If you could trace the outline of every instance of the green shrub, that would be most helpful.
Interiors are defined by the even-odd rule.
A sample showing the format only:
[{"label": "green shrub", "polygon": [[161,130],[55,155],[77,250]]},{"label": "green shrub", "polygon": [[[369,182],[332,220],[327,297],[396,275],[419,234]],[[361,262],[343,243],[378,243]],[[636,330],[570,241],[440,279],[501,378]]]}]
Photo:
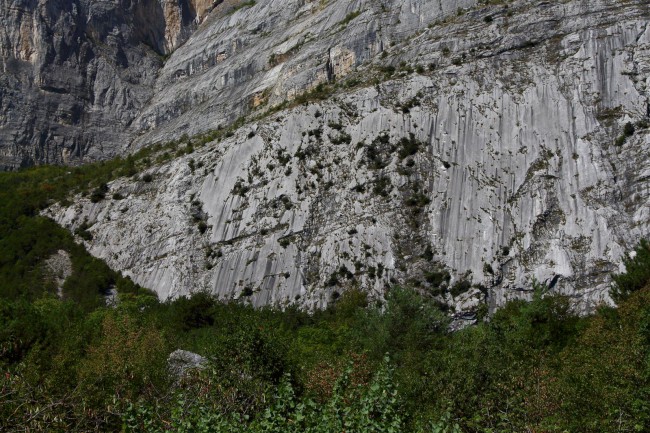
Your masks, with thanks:
[{"label": "green shrub", "polygon": [[231,194],[236,195],[243,197],[250,191],[251,187],[248,185],[244,184],[244,182],[242,179],[238,179],[234,186],[232,191]]},{"label": "green shrub", "polygon": [[627,122],[624,126],[623,133],[626,137],[630,137],[630,136],[634,135],[635,131],[635,127],[634,126],[631,122]]},{"label": "green shrub", "polygon": [[409,156],[415,155],[419,150],[421,145],[420,141],[416,139],[414,134],[410,133],[408,138],[404,137],[399,140],[398,145],[399,146],[398,155],[402,160]]},{"label": "green shrub", "polygon": [[166,368],[167,344],[161,332],[153,326],[140,323],[130,315],[118,312],[114,314],[106,314],[101,324],[101,340],[90,348],[87,355],[79,362],[78,373],[79,384],[86,400],[90,405],[102,405],[111,404],[114,393],[128,399],[132,399],[141,394],[142,390],[155,386],[164,386],[168,378]]},{"label": "green shrub", "polygon": [[634,126],[631,122],[628,122],[624,125],[623,132],[615,141],[615,145],[620,146],[621,146],[626,143],[627,138],[628,138],[634,135],[635,131],[635,127]]},{"label": "green shrub", "polygon": [[169,307],[171,315],[175,318],[178,328],[185,331],[189,331],[195,329],[203,328],[212,326],[215,322],[213,317],[217,302],[215,298],[206,292],[198,292],[189,297],[183,296],[176,299]]},{"label": "green shrub", "polygon": [[93,203],[97,203],[105,198],[106,194],[109,190],[109,189],[106,183],[102,183],[93,191],[90,197],[91,202]]},{"label": "green shrub", "polygon": [[404,202],[406,206],[411,207],[421,208],[426,206],[431,203],[431,200],[424,194],[420,192],[416,192],[407,197]]},{"label": "green shrub", "polygon": [[374,194],[379,195],[383,197],[387,197],[392,189],[392,184],[390,178],[387,176],[380,176],[374,181],[373,186],[373,190],[372,190]]},{"label": "green shrub", "polygon": [[278,242],[282,248],[287,248],[292,242],[292,237],[288,236],[286,236],[279,239]]},{"label": "green shrub", "polygon": [[231,11],[229,13],[231,14],[241,9],[248,8],[252,7],[256,5],[256,1],[254,0],[245,0],[239,4],[235,5]]},{"label": "green shrub", "polygon": [[471,287],[471,281],[468,280],[464,278],[462,278],[453,284],[450,289],[450,292],[453,297],[456,297],[468,291]]},{"label": "green shrub", "polygon": [[626,269],[625,272],[613,276],[613,284],[610,293],[613,299],[617,302],[623,301],[628,298],[630,294],[641,289],[650,282],[650,243],[645,239],[640,241],[639,245],[634,249],[634,257],[623,257],[623,263]]},{"label": "green shrub", "polygon": [[85,221],[75,230],[75,234],[87,241],[91,241],[93,238],[92,234],[88,231],[89,225],[87,221]]},{"label": "green shrub", "polygon": [[344,132],[340,132],[338,136],[334,137],[330,137],[330,139],[331,143],[335,145],[344,144],[350,144],[351,142],[351,136],[348,134]]},{"label": "green shrub", "polygon": [[435,270],[431,271],[427,271],[424,273],[425,279],[428,283],[434,287],[438,287],[445,283],[449,283],[451,277],[448,271],[444,270]]},{"label": "green shrub", "polygon": [[379,71],[384,74],[385,78],[388,78],[395,74],[396,70],[395,66],[391,65],[385,65],[387,66],[383,66],[379,67]]},{"label": "green shrub", "polygon": [[361,11],[354,11],[349,13],[348,13],[344,19],[340,22],[339,23],[340,26],[345,26],[361,14]]},{"label": "green shrub", "polygon": [[494,271],[490,263],[485,262],[487,263],[484,263],[483,270],[484,274],[494,275]]}]

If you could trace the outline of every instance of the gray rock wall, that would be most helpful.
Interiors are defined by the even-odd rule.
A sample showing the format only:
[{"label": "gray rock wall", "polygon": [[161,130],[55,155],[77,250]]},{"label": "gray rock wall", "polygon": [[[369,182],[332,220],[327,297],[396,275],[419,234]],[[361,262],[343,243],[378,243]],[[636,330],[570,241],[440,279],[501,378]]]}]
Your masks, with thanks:
[{"label": "gray rock wall", "polygon": [[[476,5],[476,0],[446,0],[410,1],[396,0],[384,2],[339,0],[325,2],[297,0],[258,1],[254,6],[234,10],[218,7],[200,28],[166,62],[159,75],[155,95],[133,124],[134,140],[131,146],[138,148],[152,142],[163,141],[186,133],[190,135],[231,123],[260,104],[273,105],[292,98],[332,78],[343,77],[360,65],[382,53],[390,45],[405,39],[441,19]],[[329,76],[325,65],[331,64]]]},{"label": "gray rock wall", "polygon": [[139,0],[131,2],[36,0],[4,0],[0,5],[0,162],[0,170],[45,163],[70,164],[112,157],[129,144],[134,134],[131,123],[154,95],[154,83],[167,55],[184,42],[204,18],[207,6],[196,2],[163,0]]},{"label": "gray rock wall", "polygon": [[[52,207],[48,214],[72,230],[87,219],[94,240],[85,243],[91,252],[166,298],[206,289],[225,299],[245,299],[256,305],[298,303],[307,308],[322,307],[349,287],[360,287],[379,299],[392,284],[403,284],[429,291],[460,314],[473,312],[485,301],[493,309],[515,297],[529,297],[534,281],[575,298],[576,308],[584,313],[609,300],[610,273],[621,269],[621,256],[648,233],[650,175],[647,86],[650,75],[650,34],[647,4],[600,1],[556,4],[521,2],[504,9],[472,10],[422,30],[385,49],[386,53],[347,70],[348,84],[325,101],[298,105],[241,127],[233,136],[151,169],[152,183],[120,178],[109,187],[127,198],[93,203],[81,197],[70,208]],[[619,142],[626,122],[636,124],[635,134]],[[388,79],[382,66],[406,62]],[[466,280],[483,288],[471,288],[453,284]],[[197,220],[204,220],[209,228],[201,234]],[[411,7],[399,19],[419,14]],[[444,271],[451,273],[451,281],[445,282]],[[209,117],[196,114],[197,123]]]},{"label": "gray rock wall", "polygon": [[0,8],[0,62],[3,74],[0,78],[0,170],[42,163],[71,164],[106,158],[158,141],[196,133],[230,123],[260,103],[274,104],[303,92],[328,79],[325,64],[331,62],[330,78],[343,75],[382,51],[392,41],[400,40],[439,18],[475,4],[475,0],[391,2],[337,0],[326,2],[264,0],[252,5],[242,0],[141,0],[130,2],[99,2],[87,0],[4,0]]}]

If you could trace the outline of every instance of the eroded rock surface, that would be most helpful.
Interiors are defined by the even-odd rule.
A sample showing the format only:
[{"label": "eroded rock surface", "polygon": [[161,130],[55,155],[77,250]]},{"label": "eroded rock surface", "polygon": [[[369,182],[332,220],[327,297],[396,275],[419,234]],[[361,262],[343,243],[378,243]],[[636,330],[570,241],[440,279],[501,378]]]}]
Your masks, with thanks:
[{"label": "eroded rock surface", "polygon": [[[313,2],[268,0],[255,3],[177,3],[151,0],[131,3],[133,9],[154,7],[164,24],[152,35],[138,19],[157,15],[132,13],[117,23],[106,19],[117,13],[113,3],[14,2],[2,11],[2,20],[13,19],[2,40],[3,80],[27,80],[1,87],[3,150],[7,167],[24,160],[69,161],[65,155],[81,158],[107,155],[228,124],[253,109],[257,115],[229,137],[149,168],[150,182],[141,174],[112,182],[106,200],[96,203],[79,196],[70,207],[53,206],[46,212],[72,231],[85,224],[93,238],[84,242],[91,252],[165,298],[207,289],[225,299],[245,299],[256,305],[298,303],[307,308],[323,307],[349,287],[357,286],[380,298],[393,283],[414,286],[432,293],[468,320],[486,303],[493,309],[514,297],[529,297],[534,281],[575,298],[576,308],[587,312],[608,299],[611,272],[620,270],[621,256],[648,233],[650,171],[647,86],[650,82],[650,6],[644,1],[543,2],[519,1],[485,8],[472,1]],[[265,110],[328,82],[337,82],[333,92],[261,117]],[[15,113],[19,104],[27,104],[35,117],[20,124]],[[79,100],[83,102],[78,123],[61,120]],[[18,136],[31,143],[27,152],[15,143]],[[96,78],[74,81],[82,69]]]},{"label": "eroded rock surface", "polygon": [[[555,4],[531,2],[470,12],[412,35],[347,75],[347,81],[328,99],[296,106],[243,126],[233,135],[151,169],[152,182],[119,178],[109,188],[126,198],[95,203],[81,197],[69,208],[53,207],[48,211],[57,221],[73,230],[86,220],[94,239],[86,244],[91,252],[166,298],[206,289],[226,299],[247,299],[255,305],[299,303],[307,308],[323,307],[348,287],[359,286],[378,298],[393,284],[408,284],[431,292],[467,318],[485,302],[493,309],[514,297],[529,297],[535,280],[554,291],[572,295],[579,311],[589,311],[608,299],[611,272],[620,270],[621,256],[649,233],[650,175],[647,86],[650,74],[650,35],[647,4],[598,1]],[[633,135],[624,136],[624,124],[636,125]],[[397,73],[386,72],[386,64],[400,65]]]},{"label": "eroded rock surface", "polygon": [[133,1],[55,0],[3,0],[0,8],[0,170],[45,163],[68,164],[111,157],[130,142],[135,132],[130,125],[154,95],[154,84],[165,57],[188,39],[214,5],[203,0],[137,0]]},{"label": "eroded rock surface", "polygon": [[381,53],[389,44],[399,41],[439,19],[476,4],[476,0],[393,1],[389,2],[336,0],[327,2],[296,0],[263,0],[256,3],[242,0],[137,0],[133,2],[36,0],[5,0],[0,9],[0,59],[3,74],[0,78],[0,170],[45,163],[71,164],[111,157],[151,143],[226,125],[260,104],[273,104],[289,99],[324,82],[343,76],[364,62]]}]

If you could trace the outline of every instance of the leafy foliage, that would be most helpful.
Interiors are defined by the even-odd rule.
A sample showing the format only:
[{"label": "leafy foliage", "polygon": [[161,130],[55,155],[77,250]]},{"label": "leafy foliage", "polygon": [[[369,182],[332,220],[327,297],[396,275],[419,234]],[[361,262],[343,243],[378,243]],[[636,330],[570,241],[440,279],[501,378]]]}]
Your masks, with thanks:
[{"label": "leafy foliage", "polygon": [[[537,293],[532,302],[513,301],[493,316],[491,321],[451,334],[447,332],[448,319],[429,298],[408,289],[393,288],[382,306],[370,303],[360,291],[345,292],[330,309],[310,315],[291,308],[284,312],[220,303],[206,295],[162,303],[147,295],[125,294],[118,309],[99,308],[89,313],[74,303],[51,298],[30,302],[24,299],[3,300],[0,306],[0,331],[3,370],[9,373],[2,378],[1,429],[13,430],[23,425],[37,431],[86,431],[90,430],[222,432],[447,431],[615,431],[621,424],[628,431],[644,431],[650,427],[650,374],[647,368],[650,351],[650,289],[633,292],[617,311],[606,307],[589,319],[572,315],[567,298]],[[208,366],[176,378],[167,373],[166,356],[177,347],[203,354],[209,361]]]},{"label": "leafy foliage", "polygon": [[642,240],[634,251],[634,255],[623,258],[623,263],[627,272],[613,276],[614,283],[611,292],[612,298],[617,302],[624,300],[632,293],[641,289],[650,281],[650,243],[646,240]]}]

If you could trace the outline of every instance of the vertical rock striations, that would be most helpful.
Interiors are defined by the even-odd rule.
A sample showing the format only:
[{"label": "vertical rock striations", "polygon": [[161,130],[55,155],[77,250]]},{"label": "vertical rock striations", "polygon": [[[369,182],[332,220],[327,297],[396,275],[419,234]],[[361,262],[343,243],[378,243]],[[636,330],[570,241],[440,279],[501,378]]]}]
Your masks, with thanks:
[{"label": "vertical rock striations", "polygon": [[345,289],[358,286],[379,298],[391,284],[407,284],[427,291],[469,318],[482,302],[494,309],[512,297],[527,297],[535,280],[555,291],[572,295],[582,312],[606,301],[610,272],[619,270],[622,254],[650,232],[650,162],[649,158],[650,7],[644,0],[541,2],[521,0],[484,8],[475,0],[308,1],[298,0],[222,1],[152,0],[116,1],[4,0],[0,13],[0,167],[7,169],[38,163],[78,163],[223,126],[254,110],[255,117],[231,136],[174,159],[162,158],[149,172],[153,180],[145,183],[143,176],[113,181],[109,198],[96,204],[81,196],[69,207],[54,206],[46,212],[72,231],[83,225],[93,238],[85,242],[91,252],[166,298],[206,289],[226,299],[246,299],[256,305],[297,303],[308,308],[323,307]]},{"label": "vertical rock striations", "polygon": [[3,0],[0,10],[0,127],[0,169],[44,163],[70,163],[111,157],[131,139],[130,125],[153,95],[156,76],[163,63],[163,58],[184,42],[206,12],[206,5],[200,2],[198,10],[195,3],[157,0],[117,1]]},{"label": "vertical rock striations", "polygon": [[[408,284],[429,292],[468,318],[485,302],[493,309],[514,297],[529,297],[534,281],[575,298],[577,308],[586,312],[607,301],[611,272],[619,270],[622,254],[650,232],[650,141],[647,86],[650,82],[650,31],[646,4],[602,1],[555,4],[520,2],[507,8],[476,9],[408,36],[361,66],[347,59],[364,57],[350,42],[323,51],[320,72],[303,82],[327,80],[328,61],[340,87],[328,98],[294,106],[244,125],[232,136],[150,169],[152,183],[120,178],[109,186],[126,199],[94,203],[82,198],[69,208],[53,207],[47,212],[72,231],[86,220],[93,238],[86,243],[91,252],[166,298],[206,289],[226,299],[247,299],[255,305],[298,303],[308,308],[322,307],[349,287],[360,287],[379,298],[391,284]],[[268,67],[269,99],[284,92],[301,72],[281,76],[294,46],[289,38]],[[216,85],[208,72],[195,72],[170,85],[171,93],[151,106],[164,107],[186,85]],[[161,69],[160,84],[174,62],[182,63],[182,52],[214,28],[199,30]],[[211,117],[195,109],[190,95],[186,105],[198,124]],[[355,26],[370,26],[363,13],[351,19]],[[398,15],[403,22],[418,12],[411,9]],[[319,55],[303,47],[292,55]],[[382,47],[378,36],[368,47]],[[230,19],[243,26],[236,12]]]},{"label": "vertical rock striations", "polygon": [[360,64],[379,54],[391,41],[400,40],[440,18],[476,4],[476,0],[393,1],[385,4],[374,1],[351,2],[347,0],[320,2],[266,0],[255,3],[241,0],[152,0],[116,1],[4,0],[0,12],[0,59],[3,73],[0,79],[0,168],[7,169],[40,163],[73,163],[110,157],[123,150],[228,124],[260,103],[275,104],[305,91],[328,79],[323,66],[330,59],[332,66],[330,79],[343,76]]}]

